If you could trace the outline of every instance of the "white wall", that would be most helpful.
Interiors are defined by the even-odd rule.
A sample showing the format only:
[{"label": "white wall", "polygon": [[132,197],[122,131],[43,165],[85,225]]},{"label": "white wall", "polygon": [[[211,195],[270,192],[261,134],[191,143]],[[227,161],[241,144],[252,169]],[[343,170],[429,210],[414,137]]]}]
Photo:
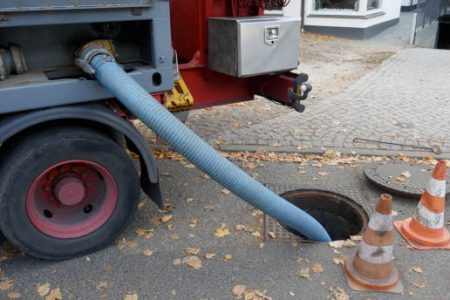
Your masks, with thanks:
[{"label": "white wall", "polygon": [[[336,13],[334,14],[362,16],[374,13],[380,11],[384,12],[384,15],[366,19],[364,18],[345,18],[333,17],[331,13],[330,16],[313,17],[308,15],[314,14],[315,15],[324,14],[319,11],[314,11],[313,7],[314,3],[314,0],[306,0],[305,7],[305,25],[310,26],[344,27],[357,28],[365,28],[392,20],[400,17],[401,3],[402,0],[383,0],[381,9],[367,12],[352,12],[354,11]],[[366,5],[366,0],[360,0],[361,5]]]},{"label": "white wall", "polygon": [[[417,5],[418,0],[402,0],[402,6],[404,6],[408,7],[413,5]],[[412,5],[411,3],[412,1]]]},{"label": "white wall", "polygon": [[284,8],[283,9],[283,15],[287,16],[296,17],[301,17],[301,0],[291,0],[288,6]]}]

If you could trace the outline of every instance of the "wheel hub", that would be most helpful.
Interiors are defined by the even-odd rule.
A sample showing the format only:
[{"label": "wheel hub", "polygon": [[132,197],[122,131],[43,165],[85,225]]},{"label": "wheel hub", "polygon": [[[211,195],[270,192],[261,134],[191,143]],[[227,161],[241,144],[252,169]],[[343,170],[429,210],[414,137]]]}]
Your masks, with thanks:
[{"label": "wheel hub", "polygon": [[63,204],[67,206],[74,206],[82,202],[85,196],[85,187],[82,181],[77,178],[73,177],[67,177],[60,180],[57,184],[55,188],[55,194],[58,200]]},{"label": "wheel hub", "polygon": [[35,179],[29,188],[27,195],[27,210],[28,216],[35,227],[42,232],[52,237],[68,239],[82,237],[95,231],[108,221],[115,209],[117,202],[117,184],[109,171],[95,162],[84,160],[74,160],[57,163],[41,173]]}]

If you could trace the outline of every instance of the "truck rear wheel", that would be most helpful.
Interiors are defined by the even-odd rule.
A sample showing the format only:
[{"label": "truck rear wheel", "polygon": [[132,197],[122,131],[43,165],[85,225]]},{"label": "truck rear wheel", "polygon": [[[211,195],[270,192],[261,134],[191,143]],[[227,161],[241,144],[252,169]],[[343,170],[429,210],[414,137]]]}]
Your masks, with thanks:
[{"label": "truck rear wheel", "polygon": [[133,163],[122,147],[103,134],[84,128],[64,127],[45,130],[20,140],[11,147],[3,161],[0,173],[0,227],[7,239],[27,254],[40,258],[55,260],[65,259],[85,254],[102,248],[111,243],[127,224],[132,216],[138,201],[140,192],[138,176]]}]

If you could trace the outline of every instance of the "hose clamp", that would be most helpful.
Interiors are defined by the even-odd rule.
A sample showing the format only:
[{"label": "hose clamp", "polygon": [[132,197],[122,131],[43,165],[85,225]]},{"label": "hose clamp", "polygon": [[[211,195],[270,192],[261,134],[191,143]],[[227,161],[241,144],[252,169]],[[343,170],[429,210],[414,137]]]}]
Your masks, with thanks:
[{"label": "hose clamp", "polygon": [[95,70],[91,65],[93,58],[99,55],[103,56],[104,59],[110,62],[115,62],[115,58],[114,57],[110,52],[105,49],[101,47],[95,46],[92,46],[84,48],[80,51],[79,57],[75,59],[75,64],[79,67],[85,72],[91,75],[95,75]]}]

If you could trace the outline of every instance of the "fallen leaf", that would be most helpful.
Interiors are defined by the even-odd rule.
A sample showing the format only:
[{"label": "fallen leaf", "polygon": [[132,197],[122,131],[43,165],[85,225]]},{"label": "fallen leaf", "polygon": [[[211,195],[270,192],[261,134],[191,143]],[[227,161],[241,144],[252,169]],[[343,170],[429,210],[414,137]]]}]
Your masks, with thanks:
[{"label": "fallen leaf", "polygon": [[137,293],[129,293],[125,295],[124,294],[123,300],[138,300],[138,296]]},{"label": "fallen leaf", "polygon": [[315,273],[322,273],[324,271],[324,267],[322,265],[318,264],[314,264],[311,269],[312,272]]},{"label": "fallen leaf", "polygon": [[221,227],[216,229],[214,233],[214,235],[218,238],[222,238],[226,236],[230,235],[230,232],[228,228],[227,228],[225,224],[221,224],[223,225]]},{"label": "fallen leaf", "polygon": [[137,235],[137,236],[145,239],[149,239],[154,236],[153,230],[151,229],[138,228],[135,232]]},{"label": "fallen leaf", "polygon": [[194,198],[187,198],[186,201],[188,203],[195,201],[194,200]]},{"label": "fallen leaf", "polygon": [[271,231],[268,231],[268,234],[270,238],[275,239],[276,237],[275,233]]},{"label": "fallen leaf", "polygon": [[148,250],[144,250],[142,253],[143,255],[149,257],[153,255],[153,251],[146,249]]},{"label": "fallen leaf", "polygon": [[298,275],[301,277],[305,278],[309,278],[310,277],[309,273],[309,269],[308,267],[303,269],[302,268],[299,272],[298,270]]},{"label": "fallen leaf", "polygon": [[210,179],[210,176],[206,175],[208,174],[203,174],[202,177],[203,178],[207,180]]},{"label": "fallen leaf", "polygon": [[221,192],[226,195],[230,195],[231,192],[227,189],[222,189]]},{"label": "fallen leaf", "polygon": [[195,256],[188,256],[184,258],[183,258],[182,262],[192,268],[196,270],[198,270],[202,268],[202,263],[201,259]]},{"label": "fallen leaf", "polygon": [[400,176],[396,176],[395,178],[397,181],[404,182],[408,179],[407,178],[401,175]]},{"label": "fallen leaf", "polygon": [[408,171],[404,171],[400,173],[401,175],[402,176],[406,178],[410,178],[411,177],[411,173]]},{"label": "fallen leaf", "polygon": [[231,261],[232,259],[232,255],[230,254],[225,254],[224,257],[225,261]]},{"label": "fallen leaf", "polygon": [[147,201],[147,199],[143,199],[145,200],[140,201],[138,205],[138,209],[142,209],[145,205]]},{"label": "fallen leaf", "polygon": [[257,238],[261,238],[263,236],[259,233],[261,232],[255,231],[251,233],[253,234],[252,235]]},{"label": "fallen leaf", "polygon": [[192,255],[196,255],[200,252],[200,248],[195,248],[189,247],[185,249],[185,252],[188,254]]},{"label": "fallen leaf", "polygon": [[13,280],[9,279],[10,278],[5,278],[0,281],[0,291],[5,291],[9,289],[13,284]]},{"label": "fallen leaf", "polygon": [[341,254],[339,258],[333,258],[333,262],[338,265],[344,265],[345,263],[345,256]]},{"label": "fallen leaf", "polygon": [[330,173],[322,171],[317,173],[321,176],[326,176]]},{"label": "fallen leaf", "polygon": [[256,168],[258,166],[254,163],[245,163],[244,162],[243,167],[248,170],[252,170]]},{"label": "fallen leaf", "polygon": [[419,283],[421,284],[415,283],[413,283],[413,286],[418,287],[416,288],[422,289],[426,287],[427,286],[425,282],[423,283]]},{"label": "fallen leaf", "polygon": [[108,283],[103,281],[101,282],[100,282],[96,285],[96,289],[99,290],[100,290],[104,289],[108,287]]},{"label": "fallen leaf", "polygon": [[137,243],[136,242],[128,241],[124,238],[116,241],[116,247],[120,250],[124,250],[122,249],[128,248],[132,249],[137,247]]},{"label": "fallen leaf", "polygon": [[362,240],[362,236],[358,235],[353,235],[355,236],[350,236],[350,239],[353,241],[361,241]]},{"label": "fallen leaf", "polygon": [[62,296],[59,288],[55,288],[57,289],[51,289],[49,294],[45,297],[45,300],[62,300]]},{"label": "fallen leaf", "polygon": [[169,203],[165,203],[162,208],[158,210],[158,211],[162,213],[166,213],[170,212],[173,208],[173,205]]},{"label": "fallen leaf", "polygon": [[241,297],[245,293],[246,289],[247,289],[245,285],[235,285],[232,290],[233,295],[237,297]]},{"label": "fallen leaf", "polygon": [[353,241],[349,239],[347,240],[341,240],[329,242],[329,246],[335,248],[339,249],[343,247],[356,247],[356,243]]},{"label": "fallen leaf", "polygon": [[198,225],[199,221],[197,218],[192,218],[189,222],[189,226],[192,228],[194,228]]},{"label": "fallen leaf", "polygon": [[186,164],[185,167],[188,168],[192,168],[190,169],[195,168],[195,165],[191,164],[190,164]]},{"label": "fallen leaf", "polygon": [[181,265],[182,261],[181,259],[176,259],[173,261],[173,265],[177,266],[180,265]]},{"label": "fallen leaf", "polygon": [[172,220],[173,219],[173,215],[169,214],[167,214],[165,215],[160,218],[160,220],[162,223],[166,223]]},{"label": "fallen leaf", "polygon": [[409,271],[412,272],[421,273],[424,271],[419,267],[412,267]]},{"label": "fallen leaf", "polygon": [[11,299],[17,299],[21,297],[21,294],[17,292],[9,292],[7,295],[8,298]]},{"label": "fallen leaf", "polygon": [[175,234],[170,235],[169,238],[172,240],[180,240],[180,236],[179,235],[175,233]]},{"label": "fallen leaf", "polygon": [[332,287],[329,289],[330,293],[329,297],[333,300],[349,300],[350,298],[346,292],[340,287]]},{"label": "fallen leaf", "polygon": [[235,229],[239,231],[244,230],[246,226],[246,225],[241,224],[237,224],[236,226],[235,224]]},{"label": "fallen leaf", "polygon": [[215,253],[206,253],[205,256],[206,259],[210,260],[214,258],[217,254]]}]

